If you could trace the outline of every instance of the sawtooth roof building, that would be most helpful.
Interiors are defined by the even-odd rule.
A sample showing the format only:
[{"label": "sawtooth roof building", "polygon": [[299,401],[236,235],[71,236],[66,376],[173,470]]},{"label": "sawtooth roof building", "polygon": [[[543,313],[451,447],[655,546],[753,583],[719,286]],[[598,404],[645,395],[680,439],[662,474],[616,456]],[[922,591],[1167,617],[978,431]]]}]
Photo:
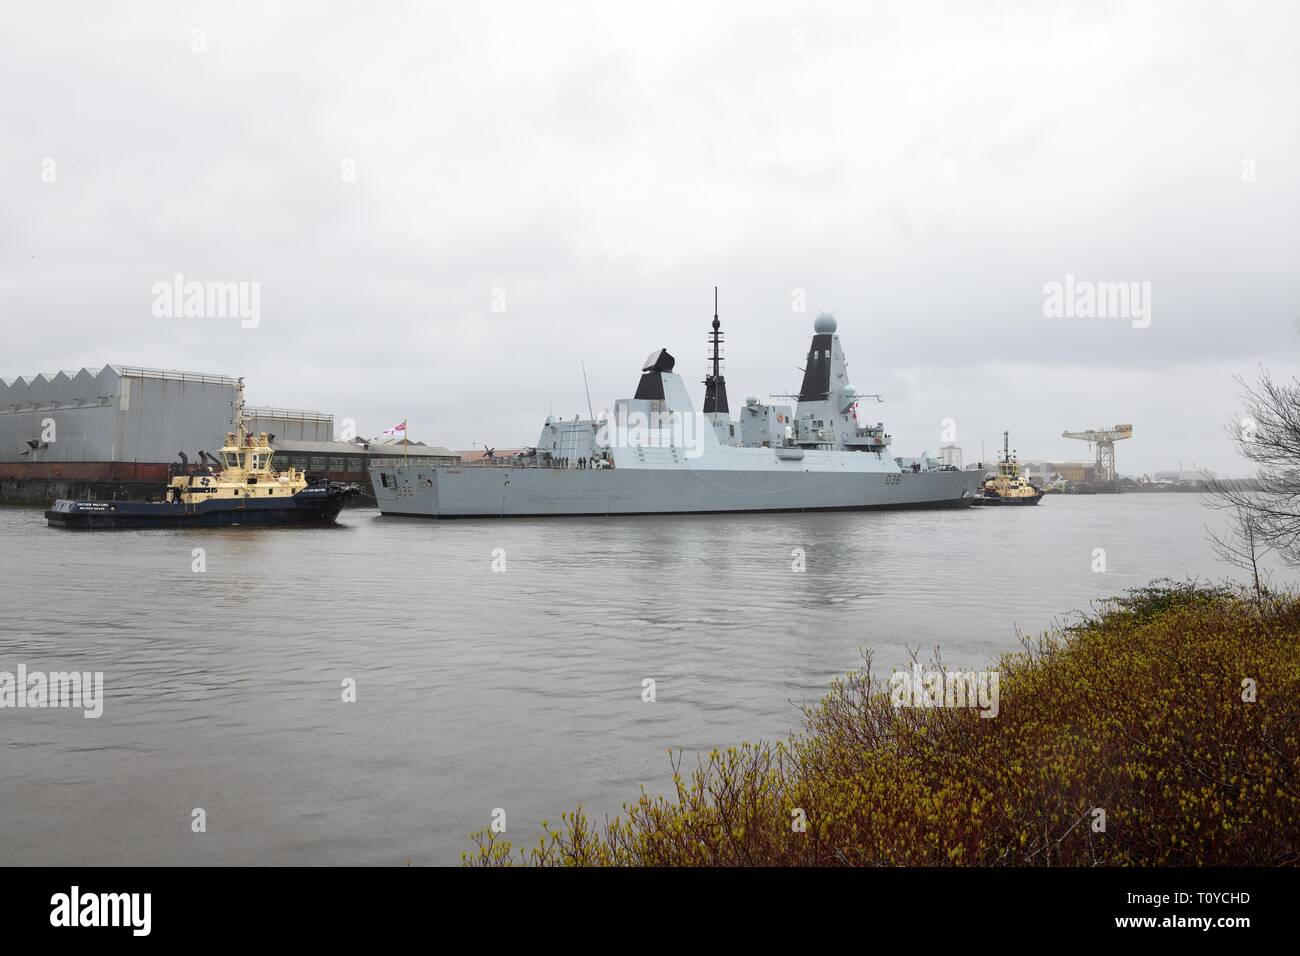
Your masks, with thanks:
[{"label": "sawtooth roof building", "polygon": [[[197,461],[199,449],[215,454],[230,431],[238,380],[230,376],[110,364],[103,367],[0,380],[0,477],[165,481],[167,463],[177,462],[180,452]],[[404,446],[358,441],[335,441],[333,415],[325,412],[248,405],[245,410],[252,431],[273,434],[278,464],[366,483],[366,463],[373,457],[401,457]],[[449,450],[411,443],[405,453],[440,463],[454,463],[458,456]]]}]

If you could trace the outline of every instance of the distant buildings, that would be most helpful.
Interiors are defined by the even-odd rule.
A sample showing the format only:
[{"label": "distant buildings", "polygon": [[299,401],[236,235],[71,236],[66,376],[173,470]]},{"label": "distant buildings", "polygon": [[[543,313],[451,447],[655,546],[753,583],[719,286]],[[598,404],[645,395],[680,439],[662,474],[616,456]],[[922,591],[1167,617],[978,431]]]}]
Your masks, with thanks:
[{"label": "distant buildings", "polygon": [[1092,484],[1095,477],[1096,467],[1094,462],[1046,462],[1046,467],[1050,472],[1058,475],[1066,481],[1075,484]]},{"label": "distant buildings", "polygon": [[1184,485],[1199,484],[1205,480],[1205,476],[1199,471],[1179,471],[1157,471],[1152,473],[1150,479],[1152,484]]},{"label": "distant buildings", "polygon": [[277,436],[272,445],[276,452],[274,462],[276,466],[299,468],[311,475],[325,475],[336,480],[345,480],[361,483],[365,491],[369,491],[368,465],[376,460],[406,458],[413,462],[426,462],[432,464],[453,464],[461,460],[458,454],[446,448],[416,442],[406,443],[402,442],[388,443],[357,438],[350,441],[305,441],[283,440]]},{"label": "distant buildings", "polygon": [[[0,380],[0,478],[98,482],[165,482],[168,468],[183,453],[196,462],[199,450],[215,454],[231,429],[237,379],[227,376],[106,364],[103,368]],[[413,443],[409,445],[335,440],[333,415],[323,412],[251,406],[244,408],[252,431],[272,434],[277,465],[299,467],[309,474],[365,482],[367,462],[377,457],[422,457],[441,463],[459,460],[451,450]]]}]

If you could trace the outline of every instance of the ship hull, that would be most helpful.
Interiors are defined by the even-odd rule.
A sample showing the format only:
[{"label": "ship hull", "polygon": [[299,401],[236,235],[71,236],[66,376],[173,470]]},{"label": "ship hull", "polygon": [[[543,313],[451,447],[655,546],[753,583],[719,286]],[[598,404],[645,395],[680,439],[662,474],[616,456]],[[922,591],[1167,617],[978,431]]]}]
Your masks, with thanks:
[{"label": "ship hull", "polygon": [[1028,506],[1037,505],[1044,496],[1041,494],[1030,496],[1007,497],[997,496],[977,496],[972,503],[978,506]]},{"label": "ship hull", "polygon": [[436,468],[409,466],[377,466],[370,471],[379,508],[384,515],[441,518],[743,513],[888,509],[961,508],[970,506],[983,476],[972,472],[751,472],[723,469],[555,469],[526,467]]},{"label": "ship hull", "polygon": [[58,500],[45,514],[49,526],[77,530],[118,530],[160,528],[205,528],[253,525],[262,526],[288,526],[321,525],[333,523],[342,509],[356,493],[355,487],[312,487],[287,498],[263,500],[253,498],[211,500],[194,504],[134,501],[80,501]]}]

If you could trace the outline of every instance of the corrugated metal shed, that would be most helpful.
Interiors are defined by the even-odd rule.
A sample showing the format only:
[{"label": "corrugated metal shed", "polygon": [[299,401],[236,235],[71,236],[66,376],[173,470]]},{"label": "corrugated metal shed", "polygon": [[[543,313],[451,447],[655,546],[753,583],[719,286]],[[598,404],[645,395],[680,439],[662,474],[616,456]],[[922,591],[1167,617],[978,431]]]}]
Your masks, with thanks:
[{"label": "corrugated metal shed", "polygon": [[251,431],[274,434],[285,439],[328,442],[334,439],[334,420],[332,414],[322,412],[246,405],[245,412]]},{"label": "corrugated metal shed", "polygon": [[[219,448],[231,426],[237,379],[232,376],[111,364],[98,370],[84,369],[0,381],[0,462],[171,462],[181,450],[193,458],[200,448],[212,452]],[[246,408],[254,429],[311,440],[327,440],[333,437],[333,416],[322,412],[252,406]]]},{"label": "corrugated metal shed", "polygon": [[[95,371],[88,369],[0,380],[0,462],[23,467],[69,463],[162,463],[175,461],[180,451],[195,459],[200,448],[214,454],[230,429],[238,380],[229,376],[113,364]],[[407,456],[456,462],[458,454],[446,448],[416,444],[369,442],[369,451],[359,443],[334,441],[334,416],[318,411],[247,405],[245,411],[251,431],[275,434],[274,446],[286,457],[280,463],[321,470],[334,468],[334,459],[347,458],[360,470],[368,458]]]},{"label": "corrugated metal shed", "polygon": [[122,365],[107,365],[96,372],[89,369],[17,379],[0,385],[0,461],[89,462],[163,462],[173,460],[181,449],[192,455],[200,448],[218,448],[231,420],[236,379],[226,376],[153,369]]}]

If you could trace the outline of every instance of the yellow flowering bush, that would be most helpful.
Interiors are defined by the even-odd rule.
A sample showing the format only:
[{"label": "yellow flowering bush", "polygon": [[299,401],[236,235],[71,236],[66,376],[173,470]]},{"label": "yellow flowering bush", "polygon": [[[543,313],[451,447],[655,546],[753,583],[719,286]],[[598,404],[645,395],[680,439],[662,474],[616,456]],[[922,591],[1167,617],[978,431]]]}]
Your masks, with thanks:
[{"label": "yellow flowering bush", "polygon": [[472,835],[477,849],[463,856],[468,865],[1163,865],[1295,865],[1300,863],[1300,600],[1288,595],[1256,599],[1229,589],[1159,582],[1107,602],[1076,625],[1056,628],[999,661],[1000,701],[996,718],[970,708],[899,708],[868,666],[834,683],[825,699],[805,711],[805,731],[790,742],[748,744],[711,754],[687,775],[674,757],[674,798],[641,795],[621,816],[598,827],[580,809],[563,816],[535,847],[516,849],[487,831]]}]

